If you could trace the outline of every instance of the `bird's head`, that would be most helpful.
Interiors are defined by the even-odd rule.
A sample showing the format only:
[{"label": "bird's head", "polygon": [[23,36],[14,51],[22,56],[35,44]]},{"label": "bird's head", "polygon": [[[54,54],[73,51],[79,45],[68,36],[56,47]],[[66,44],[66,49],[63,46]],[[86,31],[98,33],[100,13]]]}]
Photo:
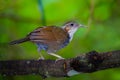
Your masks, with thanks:
[{"label": "bird's head", "polygon": [[63,29],[66,31],[67,31],[71,38],[72,38],[74,34],[77,30],[78,28],[83,27],[85,26],[81,24],[76,23],[78,22],[72,21],[70,21],[68,22],[63,25]]}]

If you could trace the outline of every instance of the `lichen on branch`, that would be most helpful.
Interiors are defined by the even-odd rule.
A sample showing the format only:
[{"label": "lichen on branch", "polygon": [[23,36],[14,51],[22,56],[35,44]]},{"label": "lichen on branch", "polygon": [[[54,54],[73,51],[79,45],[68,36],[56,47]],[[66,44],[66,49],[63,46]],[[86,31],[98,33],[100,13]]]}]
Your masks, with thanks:
[{"label": "lichen on branch", "polygon": [[38,74],[42,76],[43,78],[52,77],[67,77],[72,76],[76,74],[83,73],[89,73],[102,70],[111,68],[115,68],[120,67],[120,50],[116,51],[113,51],[101,53],[95,52],[97,51],[92,51],[85,54],[80,55],[74,58],[66,59],[56,60],[58,61],[52,60],[12,60],[4,61],[0,61],[0,74],[4,76],[10,76],[19,75]]}]

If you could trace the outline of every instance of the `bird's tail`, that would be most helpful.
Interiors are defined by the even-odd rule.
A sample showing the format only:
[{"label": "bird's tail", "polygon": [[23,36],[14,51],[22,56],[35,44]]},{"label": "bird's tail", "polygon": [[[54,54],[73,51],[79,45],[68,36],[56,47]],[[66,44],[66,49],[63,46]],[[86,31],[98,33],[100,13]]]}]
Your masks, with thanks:
[{"label": "bird's tail", "polygon": [[30,38],[26,37],[18,40],[11,41],[9,44],[11,45],[18,44],[19,44],[30,40],[28,39]]}]

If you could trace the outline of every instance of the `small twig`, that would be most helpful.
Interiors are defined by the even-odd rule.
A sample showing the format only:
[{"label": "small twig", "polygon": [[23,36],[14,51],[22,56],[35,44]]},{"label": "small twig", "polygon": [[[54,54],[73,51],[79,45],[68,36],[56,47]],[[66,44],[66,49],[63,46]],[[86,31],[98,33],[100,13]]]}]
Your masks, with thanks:
[{"label": "small twig", "polygon": [[90,9],[89,10],[90,14],[89,15],[87,27],[88,27],[86,34],[87,36],[88,32],[89,34],[91,23],[92,25],[94,12],[95,4],[95,0],[90,0],[90,7],[89,5]]},{"label": "small twig", "polygon": [[46,26],[46,20],[44,8],[42,1],[43,0],[38,0],[39,7],[41,14],[41,18],[43,26]]}]

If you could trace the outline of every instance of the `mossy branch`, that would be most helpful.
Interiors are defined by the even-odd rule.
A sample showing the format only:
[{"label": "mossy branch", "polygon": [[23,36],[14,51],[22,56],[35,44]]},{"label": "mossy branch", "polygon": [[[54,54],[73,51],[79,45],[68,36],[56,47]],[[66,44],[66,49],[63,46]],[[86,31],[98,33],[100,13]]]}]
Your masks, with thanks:
[{"label": "mossy branch", "polygon": [[77,57],[69,59],[57,60],[58,61],[52,60],[12,60],[4,61],[0,61],[0,74],[4,76],[10,76],[19,75],[38,74],[42,76],[44,78],[51,77],[49,76],[54,77],[67,77],[72,76],[76,74],[83,73],[89,73],[98,71],[111,68],[115,68],[120,67],[120,50],[116,51],[113,51],[101,53],[99,53],[95,51],[90,52],[82,55],[77,56]]}]

